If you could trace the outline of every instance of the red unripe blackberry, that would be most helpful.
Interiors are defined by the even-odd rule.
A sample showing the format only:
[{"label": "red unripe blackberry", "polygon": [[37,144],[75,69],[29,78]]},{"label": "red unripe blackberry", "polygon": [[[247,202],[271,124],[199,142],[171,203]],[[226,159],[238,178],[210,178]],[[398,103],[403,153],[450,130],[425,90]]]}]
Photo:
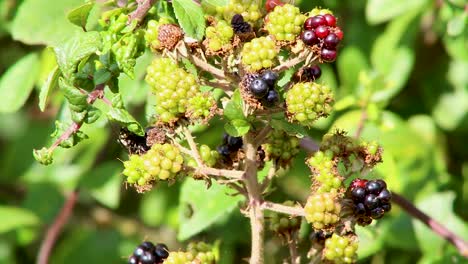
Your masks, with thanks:
[{"label": "red unripe blackberry", "polygon": [[318,26],[327,25],[327,22],[323,16],[319,15],[317,16],[311,17],[306,20],[304,24],[304,29],[309,30],[311,30],[317,28]]},{"label": "red unripe blackberry", "polygon": [[314,45],[318,43],[318,39],[314,31],[310,30],[307,30],[303,32],[302,31],[301,38],[305,44],[310,46]]},{"label": "red unripe blackberry", "polygon": [[356,188],[358,187],[365,188],[366,184],[369,181],[365,179],[361,179],[357,178],[358,179],[354,179],[350,184],[350,188]]},{"label": "red unripe blackberry", "polygon": [[318,38],[322,39],[326,37],[327,37],[328,33],[329,35],[329,30],[327,26],[321,25],[319,26],[315,29],[315,34]]},{"label": "red unripe blackberry", "polygon": [[273,11],[276,6],[282,6],[285,4],[283,3],[279,0],[267,0],[265,4],[265,8],[267,12],[269,12]]},{"label": "red unripe blackberry", "polygon": [[324,45],[326,48],[335,49],[338,44],[339,44],[340,40],[336,34],[332,33],[331,33],[327,35],[324,40]]},{"label": "red unripe blackberry", "polygon": [[332,49],[322,48],[321,53],[321,59],[327,62],[331,62],[335,61],[337,54],[336,50],[334,49]]},{"label": "red unripe blackberry", "polygon": [[255,79],[251,84],[250,86],[250,90],[253,95],[258,99],[265,97],[267,95],[269,88],[267,82],[261,79]]},{"label": "red unripe blackberry", "polygon": [[343,38],[343,32],[338,26],[335,31],[335,33],[340,40],[344,39]]},{"label": "red unripe blackberry", "polygon": [[336,25],[336,20],[335,16],[334,16],[331,14],[326,14],[324,15],[323,16],[324,20],[325,19],[328,26],[333,27]]}]

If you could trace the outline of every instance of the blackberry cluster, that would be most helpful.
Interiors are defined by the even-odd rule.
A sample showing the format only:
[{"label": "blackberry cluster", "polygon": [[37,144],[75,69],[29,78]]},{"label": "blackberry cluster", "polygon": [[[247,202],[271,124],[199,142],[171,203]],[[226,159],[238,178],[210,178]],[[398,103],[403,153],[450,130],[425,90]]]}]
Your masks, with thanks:
[{"label": "blackberry cluster", "polygon": [[273,11],[269,13],[266,19],[266,30],[278,40],[281,41],[294,41],[299,34],[300,34],[302,30],[302,26],[306,18],[306,16],[301,13],[298,7],[290,4],[285,4],[276,6]]},{"label": "blackberry cluster", "polygon": [[[284,234],[291,233],[300,229],[301,223],[301,218],[299,217],[292,217],[287,215],[281,214],[275,212],[271,212],[269,216],[269,229],[274,232],[280,234]],[[287,206],[293,206],[296,204],[292,201],[287,201],[283,203],[283,204]]]},{"label": "blackberry cluster", "polygon": [[261,1],[255,0],[229,0],[228,4],[224,6],[216,6],[216,13],[222,16],[226,21],[230,21],[234,15],[238,14],[242,15],[244,19],[248,22],[254,23],[258,21],[262,18],[261,5]]},{"label": "blackberry cluster", "polygon": [[328,150],[326,151],[318,151],[311,157],[307,161],[307,163],[311,168],[314,174],[315,188],[317,193],[322,193],[335,192],[341,187],[342,183],[342,179],[339,175],[335,175],[334,166],[333,156],[333,152]]},{"label": "blackberry cluster", "polygon": [[302,82],[294,85],[291,89],[287,91],[285,96],[287,108],[287,112],[290,122],[297,121],[303,125],[310,126],[319,118],[328,116],[332,109],[331,103],[334,101],[332,90],[327,86],[311,82]]},{"label": "blackberry cluster", "polygon": [[231,20],[231,26],[236,34],[239,34],[252,32],[252,27],[249,23],[245,21],[242,15],[238,14],[237,14],[233,16]]},{"label": "blackberry cluster", "polygon": [[247,69],[254,72],[266,68],[270,68],[274,66],[276,62],[276,58],[278,51],[276,47],[275,41],[269,37],[259,37],[252,40],[244,45],[241,52],[241,60]]},{"label": "blackberry cluster", "polygon": [[217,147],[217,150],[220,155],[226,158],[230,156],[232,154],[230,153],[235,153],[240,149],[242,148],[243,144],[243,142],[242,137],[234,137],[229,135],[225,133],[223,136],[223,144]]},{"label": "blackberry cluster", "polygon": [[213,253],[213,246],[202,242],[196,243],[190,243],[187,248],[187,252],[178,251],[180,252],[170,252],[168,258],[162,263],[167,264],[187,264],[191,263],[204,264],[213,264],[217,262],[218,258],[217,254]]},{"label": "blackberry cluster", "polygon": [[210,26],[206,28],[206,33],[207,43],[208,49],[214,52],[217,52],[228,48],[234,35],[234,30],[227,22],[223,20],[219,20],[214,26]]},{"label": "blackberry cluster", "polygon": [[167,123],[172,123],[178,120],[186,111],[189,98],[195,97],[199,92],[199,87],[196,78],[193,74],[188,73],[177,65],[178,64],[168,58],[156,58],[147,69],[147,74],[145,79],[151,87],[153,92],[156,96],[156,112],[158,113],[160,121]]},{"label": "blackberry cluster", "polygon": [[311,195],[310,195],[304,208],[306,215],[305,217],[307,221],[313,225],[314,229],[325,229],[338,222],[340,218],[341,206],[338,200],[338,195],[335,193],[316,193]]},{"label": "blackberry cluster", "polygon": [[177,173],[181,171],[183,163],[183,158],[178,148],[170,144],[154,144],[144,155],[130,155],[129,160],[124,162],[124,169],[123,173],[127,178],[128,183],[143,187],[149,185],[152,181],[173,179]]},{"label": "blackberry cluster", "polygon": [[275,160],[281,165],[285,166],[289,164],[292,159],[299,153],[299,139],[294,136],[290,136],[283,131],[279,130],[273,130],[268,136],[265,143],[261,146],[264,151],[266,156],[266,160]]},{"label": "blackberry cluster", "polygon": [[250,93],[266,107],[272,107],[278,102],[279,98],[279,94],[275,89],[275,85],[279,75],[275,71],[267,70],[262,74],[257,77],[250,82],[249,89]]},{"label": "blackberry cluster", "polygon": [[162,264],[167,257],[168,259],[169,253],[167,246],[163,244],[158,244],[154,245],[152,242],[146,241],[138,246],[134,251],[132,255],[129,257],[128,262],[130,264]]},{"label": "blackberry cluster", "polygon": [[336,26],[336,19],[334,15],[330,13],[326,13],[313,16],[306,19],[303,26],[304,30],[301,35],[301,38],[305,44],[309,46],[313,46],[317,45],[320,49],[321,59],[327,62],[331,62],[335,61],[337,54],[337,47],[343,37],[343,33],[341,29]]},{"label": "blackberry cluster", "polygon": [[381,179],[376,180],[355,179],[351,183],[347,191],[346,196],[354,201],[354,212],[357,218],[358,225],[367,225],[371,223],[373,219],[379,219],[383,217],[385,213],[391,210],[391,193],[386,187],[386,183]]},{"label": "blackberry cluster", "polygon": [[[205,145],[200,145],[199,150],[200,155],[202,160],[207,166],[211,167],[215,166],[220,156],[220,155],[216,150],[212,150],[209,146]],[[198,165],[195,160],[191,157],[190,157],[187,162],[187,166],[189,166],[193,168],[197,168],[199,166]]]},{"label": "blackberry cluster", "polygon": [[162,49],[160,41],[158,40],[159,30],[159,26],[171,23],[170,19],[166,17],[162,17],[159,21],[155,20],[149,20],[147,24],[147,28],[144,36],[146,43],[146,45],[150,47],[151,50],[155,52],[160,50]]},{"label": "blackberry cluster", "polygon": [[213,117],[216,111],[217,107],[216,100],[211,94],[207,93],[199,93],[193,97],[189,98],[187,104],[186,115],[191,121],[195,122],[202,121],[200,122],[206,121]]},{"label": "blackberry cluster", "polygon": [[357,260],[357,256],[358,242],[355,236],[340,236],[335,233],[329,238],[325,240],[325,248],[323,254],[324,258],[338,264],[345,263],[355,263]]}]

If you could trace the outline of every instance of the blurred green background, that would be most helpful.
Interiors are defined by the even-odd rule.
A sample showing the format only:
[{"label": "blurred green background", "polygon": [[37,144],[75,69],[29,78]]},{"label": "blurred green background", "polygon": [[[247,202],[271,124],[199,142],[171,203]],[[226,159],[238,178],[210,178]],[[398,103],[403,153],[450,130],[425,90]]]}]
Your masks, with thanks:
[{"label": "blurred green background", "polygon": [[[80,0],[0,0],[0,190],[0,263],[34,263],[45,231],[62,206],[68,193],[79,187],[79,199],[71,218],[57,242],[50,263],[123,263],[136,245],[144,239],[165,243],[173,250],[183,248],[188,239],[212,242],[221,238],[221,263],[239,263],[250,251],[248,222],[236,208],[239,199],[226,196],[222,187],[214,186],[208,193],[202,184],[191,181],[181,182],[169,187],[164,184],[141,196],[123,184],[121,160],[128,158],[116,141],[119,127],[101,118],[96,125],[82,128],[91,137],[72,149],[55,151],[55,164],[45,167],[33,160],[32,149],[50,145],[55,119],[68,120],[63,107],[63,97],[59,91],[53,91],[45,111],[41,112],[38,106],[39,92],[49,73],[56,66],[52,49],[46,47],[80,29],[66,20],[66,12],[84,2]],[[319,122],[309,133],[318,141],[325,132],[337,128],[344,129],[354,134],[365,110],[367,121],[362,134],[362,138],[379,141],[384,147],[384,163],[377,166],[370,176],[385,178],[391,190],[401,193],[423,210],[463,238],[468,239],[468,114],[468,5],[466,0],[423,0],[303,1],[300,6],[305,13],[317,5],[331,9],[339,19],[345,37],[336,62],[323,67],[323,75],[320,81],[332,87],[336,93],[336,113]],[[360,263],[466,263],[453,246],[435,235],[422,224],[395,206],[390,215],[370,227],[357,229],[360,239]],[[279,202],[289,199],[305,202],[310,184],[309,173],[303,162],[304,154],[297,159],[290,171],[286,171],[275,181],[276,189],[267,199]],[[136,82],[121,76],[122,93],[132,112],[144,122],[149,110],[145,106],[147,87],[143,80],[145,66],[152,60],[147,53],[137,61]],[[266,247],[266,263],[280,263],[288,254],[277,238],[268,232]],[[207,128],[201,128],[197,136],[200,141],[214,147],[221,143],[222,126],[216,123]],[[189,203],[196,209],[205,205],[207,200],[214,203],[211,211],[201,209],[197,217],[189,217]],[[301,229],[301,251],[307,252],[309,228]],[[99,16],[99,8],[93,8],[90,21]]]}]

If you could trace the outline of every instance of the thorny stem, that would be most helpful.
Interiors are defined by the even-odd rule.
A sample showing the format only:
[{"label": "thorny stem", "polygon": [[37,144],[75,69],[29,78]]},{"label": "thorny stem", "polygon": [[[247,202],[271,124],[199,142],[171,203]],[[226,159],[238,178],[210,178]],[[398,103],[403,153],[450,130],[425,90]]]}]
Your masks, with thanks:
[{"label": "thorny stem", "polygon": [[266,201],[262,203],[261,207],[263,210],[267,210],[285,214],[293,216],[305,216],[306,214],[303,208],[299,207],[295,207],[289,206],[284,205]]},{"label": "thorny stem", "polygon": [[197,146],[191,133],[188,129],[189,128],[183,128],[183,131],[185,138],[187,141],[189,145],[194,158],[197,163],[199,167],[204,167],[204,164],[200,154],[198,150]]},{"label": "thorny stem", "polygon": [[249,205],[249,213],[251,228],[251,234],[252,240],[251,251],[250,264],[263,264],[264,260],[264,217],[263,212],[260,207],[262,202],[261,191],[257,176],[257,171],[256,156],[257,152],[253,136],[249,132],[244,138],[244,151],[246,156],[245,161],[245,177],[244,182],[247,188]]},{"label": "thorny stem", "polygon": [[79,191],[75,190],[67,197],[64,205],[52,224],[48,229],[46,233],[45,238],[42,242],[39,252],[37,260],[37,264],[49,264],[49,257],[55,243],[63,227],[68,221],[72,213],[74,207],[77,201]]},{"label": "thorny stem", "polygon": [[128,18],[128,22],[130,25],[131,21],[136,20],[141,21],[151,8],[156,2],[158,0],[137,0],[138,6],[133,12],[129,14]]},{"label": "thorny stem", "polygon": [[392,201],[397,204],[409,214],[422,222],[427,226],[435,233],[454,245],[462,256],[468,257],[468,242],[463,240],[463,239],[452,232],[435,220],[417,208],[409,201],[400,195],[392,191]]},{"label": "thorny stem", "polygon": [[273,71],[280,72],[288,69],[294,67],[299,64],[306,60],[310,53],[308,50],[306,50],[302,52],[297,56],[293,58],[282,63],[273,69]]},{"label": "thorny stem", "polygon": [[288,241],[287,241],[289,249],[291,260],[291,264],[299,264],[300,262],[300,257],[297,251],[296,234],[294,233],[290,235],[288,235]]},{"label": "thorny stem", "polygon": [[74,122],[70,126],[53,144],[49,149],[51,152],[59,145],[64,141],[71,137],[71,136],[77,132],[78,132],[81,127],[82,124]]}]

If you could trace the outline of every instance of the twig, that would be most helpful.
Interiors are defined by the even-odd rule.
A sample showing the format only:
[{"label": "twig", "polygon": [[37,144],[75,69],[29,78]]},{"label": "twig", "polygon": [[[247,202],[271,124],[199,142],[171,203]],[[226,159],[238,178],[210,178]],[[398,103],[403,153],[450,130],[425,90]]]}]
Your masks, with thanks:
[{"label": "twig", "polygon": [[205,167],[203,161],[199,152],[197,146],[191,133],[188,129],[189,128],[183,128],[183,131],[185,138],[187,141],[190,147],[191,151],[192,154],[199,167]]},{"label": "twig", "polygon": [[289,249],[291,260],[291,264],[300,264],[300,257],[297,250],[296,236],[296,232],[288,236],[288,241],[287,241]]},{"label": "twig", "polygon": [[207,72],[211,74],[218,79],[222,80],[226,80],[227,79],[225,74],[224,71],[212,65],[196,56],[193,55],[189,52],[187,52],[187,48],[185,44],[186,43],[182,43],[185,45],[179,45],[177,48],[178,55],[179,54],[185,58],[189,59],[193,64],[202,70]]},{"label": "twig", "polygon": [[78,195],[78,190],[74,190],[67,198],[64,205],[53,223],[48,229],[46,233],[45,238],[42,243],[38,255],[37,264],[49,264],[49,257],[55,243],[63,227],[68,221],[72,213],[74,207],[77,201]]},{"label": "twig", "polygon": [[252,240],[251,251],[250,264],[264,264],[264,216],[260,206],[262,202],[261,192],[257,177],[257,166],[256,161],[257,149],[253,137],[250,133],[244,136],[244,151],[246,156],[245,159],[245,178],[244,182],[247,188],[249,203],[249,215],[251,227],[251,234]]},{"label": "twig", "polygon": [[417,208],[409,201],[400,195],[392,191],[392,201],[397,204],[409,214],[417,219],[421,221],[427,226],[435,233],[449,242],[454,245],[462,256],[468,257],[468,243],[454,233],[449,230],[434,219],[429,216]]},{"label": "twig", "polygon": [[128,24],[129,24],[134,20],[136,20],[141,21],[155,3],[158,0],[141,0],[136,2],[138,2],[138,7],[134,11],[129,14],[128,19]]},{"label": "twig", "polygon": [[261,187],[262,192],[264,192],[267,188],[269,184],[272,180],[274,177],[276,173],[277,167],[276,168],[276,163],[277,162],[273,161],[272,165],[268,172],[267,176],[265,178],[262,182]]},{"label": "twig", "polygon": [[232,179],[241,180],[244,178],[245,172],[243,171],[234,170],[230,170],[218,169],[204,166],[202,167],[197,169],[197,173],[198,172],[205,175],[218,176]]},{"label": "twig", "polygon": [[73,122],[70,126],[53,144],[49,149],[49,151],[52,151],[59,145],[64,141],[71,137],[71,136],[77,132],[78,132],[81,127],[82,124],[80,123]]},{"label": "twig", "polygon": [[271,202],[266,201],[262,203],[261,207],[263,210],[267,210],[285,214],[293,216],[305,216],[305,212],[303,208],[297,207],[288,206]]},{"label": "twig", "polygon": [[255,141],[254,141],[257,145],[258,146],[262,144],[264,140],[268,135],[272,129],[270,125],[267,124],[257,135],[255,138]]},{"label": "twig", "polygon": [[282,63],[274,68],[272,69],[275,71],[279,72],[292,68],[306,60],[309,55],[309,51],[307,50],[305,50],[302,52],[297,56],[293,58]]},{"label": "twig", "polygon": [[310,153],[312,153],[318,151],[320,147],[318,142],[308,137],[305,137],[300,140],[300,147]]}]

